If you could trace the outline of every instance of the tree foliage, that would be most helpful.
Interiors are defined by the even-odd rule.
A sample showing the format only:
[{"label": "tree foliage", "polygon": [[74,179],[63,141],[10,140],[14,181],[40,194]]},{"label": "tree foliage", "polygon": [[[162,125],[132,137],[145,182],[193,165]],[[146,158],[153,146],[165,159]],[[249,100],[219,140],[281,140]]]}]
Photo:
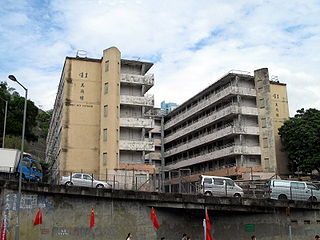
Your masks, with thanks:
[{"label": "tree foliage", "polygon": [[[6,148],[15,149],[19,149],[20,151],[21,147],[21,136],[19,136],[7,135],[5,139],[5,146]],[[24,151],[27,152],[28,152],[29,149],[29,145],[27,141],[25,139],[24,144]]]},{"label": "tree foliage", "polygon": [[[25,98],[20,96],[13,88],[8,87],[7,82],[0,82],[0,97],[8,102],[7,120],[6,129],[6,135],[11,136],[21,137],[22,132],[23,120],[24,106]],[[37,108],[32,101],[28,100],[27,103],[26,128],[25,137],[27,141],[36,141],[40,137],[45,138],[47,133],[51,115]],[[1,138],[2,136],[4,121],[5,102],[1,100],[0,103],[0,122]],[[17,143],[14,138],[10,139],[8,137],[8,141],[10,140],[11,145],[16,145]],[[36,127],[39,129],[36,132]],[[5,141],[7,142],[7,136]]]},{"label": "tree foliage", "polygon": [[306,110],[302,109],[298,110],[296,115],[285,122],[283,126],[279,129],[279,133],[281,138],[282,147],[282,151],[287,152],[289,160],[289,167],[293,172],[298,170],[305,172],[311,172],[316,169],[320,174],[320,111],[316,109],[310,109]]}]

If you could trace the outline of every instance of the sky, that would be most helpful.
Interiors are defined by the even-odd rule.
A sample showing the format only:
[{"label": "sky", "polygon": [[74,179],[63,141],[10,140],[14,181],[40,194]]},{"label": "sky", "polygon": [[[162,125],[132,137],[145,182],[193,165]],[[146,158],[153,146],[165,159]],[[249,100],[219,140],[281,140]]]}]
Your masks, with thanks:
[{"label": "sky", "polygon": [[154,62],[150,72],[155,74],[155,85],[149,92],[155,96],[155,106],[159,107],[161,101],[182,103],[220,78],[231,70],[240,70],[252,72],[256,69],[268,67],[270,76],[277,76],[279,81],[287,84],[290,113],[291,117],[300,108],[320,108],[320,0],[220,0],[66,0],[0,0],[0,81],[7,81],[10,87],[14,87],[22,94],[21,88],[15,83],[8,80],[7,76],[12,73],[29,91],[29,98],[38,106],[45,110],[52,110],[64,62],[66,56],[76,57],[77,50],[85,50],[88,57],[101,58],[103,50],[112,46],[118,47],[122,54],[121,58]]}]

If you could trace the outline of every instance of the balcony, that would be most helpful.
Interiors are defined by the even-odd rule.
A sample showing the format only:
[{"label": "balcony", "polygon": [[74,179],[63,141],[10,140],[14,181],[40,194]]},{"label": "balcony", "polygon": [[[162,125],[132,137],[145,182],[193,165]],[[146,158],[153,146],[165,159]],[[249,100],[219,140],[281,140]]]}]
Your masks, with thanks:
[{"label": "balcony", "polygon": [[138,106],[153,107],[154,105],[154,96],[152,95],[146,95],[142,97],[136,96],[125,95],[121,95],[120,98],[120,104],[127,105],[134,105]]},{"label": "balcony", "polygon": [[120,118],[120,127],[136,128],[140,128],[153,129],[154,125],[154,123],[153,119],[141,118]]},{"label": "balcony", "polygon": [[144,75],[126,74],[121,74],[121,80],[120,78],[121,83],[131,84],[136,85],[145,85],[147,89],[145,90],[148,91],[154,84],[154,75],[152,74]]},{"label": "balcony", "polygon": [[224,98],[229,95],[236,95],[251,96],[255,97],[256,95],[256,90],[254,89],[249,88],[232,86],[228,86],[228,87],[220,91],[215,94],[210,96],[209,98],[204,100],[198,104],[189,109],[185,112],[175,117],[168,121],[165,125],[165,129],[167,129],[182,121],[187,118],[191,116],[197,112],[200,111],[216,102]]},{"label": "balcony", "polygon": [[233,134],[242,134],[255,135],[259,135],[259,127],[246,127],[242,128],[234,126],[228,126],[223,128],[217,129],[217,130],[205,135],[186,143],[182,144],[179,146],[175,147],[170,150],[165,152],[164,155],[166,157],[185,151],[202,145],[216,140],[227,136]]},{"label": "balcony", "polygon": [[145,155],[145,159],[157,160],[161,160],[161,153],[159,152],[153,152]]},{"label": "balcony", "polygon": [[149,141],[145,141],[129,140],[120,140],[119,143],[119,148],[120,150],[135,151],[153,151],[155,150],[155,146],[153,142]]},{"label": "balcony", "polygon": [[164,143],[167,143],[178,138],[196,130],[202,127],[210,124],[229,115],[234,114],[254,115],[258,115],[258,113],[257,108],[253,107],[239,107],[235,105],[230,105],[217,111],[213,112],[209,115],[200,119],[196,122],[192,123],[188,126],[181,128],[177,131],[176,132],[169,135],[164,139]]},{"label": "balcony", "polygon": [[209,152],[202,154],[200,154],[194,157],[187,159],[185,159],[178,161],[166,166],[167,170],[177,169],[204,162],[205,162],[220,158],[235,155],[261,155],[260,147],[258,146],[246,146],[232,145],[234,146],[229,146],[222,148]]}]

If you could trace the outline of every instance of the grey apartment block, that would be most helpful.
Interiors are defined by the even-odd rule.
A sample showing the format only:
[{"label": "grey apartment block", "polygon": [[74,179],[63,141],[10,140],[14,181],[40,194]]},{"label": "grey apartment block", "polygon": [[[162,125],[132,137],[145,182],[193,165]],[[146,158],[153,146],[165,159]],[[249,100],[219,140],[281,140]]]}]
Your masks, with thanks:
[{"label": "grey apartment block", "polygon": [[145,135],[146,139],[152,139],[154,143],[155,147],[155,151],[147,154],[145,156],[145,163],[153,165],[157,167],[161,167],[161,160],[162,162],[161,152],[162,142],[161,131],[164,114],[163,110],[159,108],[154,108],[152,109],[151,109],[147,112],[146,117],[148,117],[152,119],[154,119],[154,128],[152,129]]},{"label": "grey apartment block", "polygon": [[153,108],[154,104],[154,96],[146,93],[154,84],[154,74],[146,74],[153,64],[145,62],[126,60],[121,59],[120,100],[120,125],[119,148],[119,164],[144,164],[145,155],[154,151],[155,147],[151,137],[145,138],[145,135],[154,128],[154,120],[146,115],[146,112]]},{"label": "grey apartment block", "polygon": [[261,156],[259,138],[258,111],[256,101],[256,93],[254,77],[246,72],[234,71],[229,73],[193,97],[188,100],[165,116],[164,131],[164,155],[165,169],[168,171],[174,171],[180,169],[189,169],[191,175],[201,173],[211,172],[226,168],[235,167],[256,167],[261,166]]}]

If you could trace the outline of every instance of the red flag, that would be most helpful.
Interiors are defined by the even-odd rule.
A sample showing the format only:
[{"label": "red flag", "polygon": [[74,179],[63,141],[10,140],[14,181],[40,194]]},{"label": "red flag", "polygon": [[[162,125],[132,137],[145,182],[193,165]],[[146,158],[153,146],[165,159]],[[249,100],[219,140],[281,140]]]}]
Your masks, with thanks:
[{"label": "red flag", "polygon": [[152,210],[151,213],[150,218],[153,223],[154,227],[158,230],[160,227],[156,214],[156,213],[153,207],[152,206]]},{"label": "red flag", "polygon": [[206,210],[205,215],[206,231],[206,240],[213,240],[210,232],[212,228],[209,217],[207,209]]},{"label": "red flag", "polygon": [[42,224],[42,215],[41,208],[39,208],[36,214],[35,219],[33,224],[34,226],[40,224]]},{"label": "red flag", "polygon": [[5,225],[5,220],[3,220],[1,228],[1,240],[7,240],[6,232]]},{"label": "red flag", "polygon": [[95,224],[95,215],[93,207],[91,210],[90,223],[89,228],[93,228]]}]

